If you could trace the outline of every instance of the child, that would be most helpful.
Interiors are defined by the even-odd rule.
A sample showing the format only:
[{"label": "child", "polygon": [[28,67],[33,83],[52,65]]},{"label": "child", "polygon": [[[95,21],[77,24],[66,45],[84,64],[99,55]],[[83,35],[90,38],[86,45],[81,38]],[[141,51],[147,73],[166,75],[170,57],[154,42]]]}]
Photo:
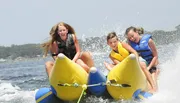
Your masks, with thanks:
[{"label": "child", "polygon": [[[61,22],[52,27],[52,28],[50,32],[51,40],[47,42],[42,45],[44,47],[45,51],[45,56],[46,56],[48,51],[50,50],[51,53],[53,58],[56,59],[56,58],[59,53],[63,53],[65,55],[70,59],[84,68],[84,70],[88,73],[90,68],[94,66],[94,63],[89,52],[82,52],[80,49],[78,41],[74,30],[70,25],[63,22]],[[54,63],[52,61],[48,61],[47,63],[46,61],[46,70],[49,76],[50,73]]]},{"label": "child", "polygon": [[[112,69],[112,67],[119,63],[126,58],[129,54],[130,53],[132,53],[136,55],[136,57],[138,57],[138,53],[128,44],[124,42],[121,42],[119,41],[117,36],[115,32],[112,32],[108,34],[107,39],[107,43],[110,47],[112,50],[109,56],[110,58],[113,62],[113,64],[109,64],[105,62],[104,63],[107,69],[110,70]],[[154,92],[156,90],[155,85],[151,76],[151,75],[146,68],[146,66],[145,62],[140,62],[141,69],[142,69],[146,76],[151,86],[150,92]]]},{"label": "child", "polygon": [[[152,41],[152,36],[148,34],[145,34],[144,33],[144,30],[141,28],[137,28],[130,26],[132,27],[130,27],[126,29],[126,33],[125,34],[129,42],[129,43],[133,49],[134,48],[137,51],[142,58],[146,60],[147,68],[152,74],[153,79],[156,84],[157,87],[157,77],[159,73],[160,72],[159,67],[157,67],[159,63],[158,59],[158,55],[156,47],[153,40]],[[145,35],[141,35],[139,34],[143,34]]]}]

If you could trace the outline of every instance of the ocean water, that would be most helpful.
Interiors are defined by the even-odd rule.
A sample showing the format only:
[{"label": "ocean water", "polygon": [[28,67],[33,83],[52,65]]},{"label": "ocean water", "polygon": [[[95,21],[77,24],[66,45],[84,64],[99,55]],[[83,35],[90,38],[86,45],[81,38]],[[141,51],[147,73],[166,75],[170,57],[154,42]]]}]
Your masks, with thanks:
[{"label": "ocean water", "polygon": [[[46,61],[51,60],[50,58],[42,59],[44,58],[41,58],[37,59],[32,59],[20,61],[9,61],[0,63],[0,103],[35,103],[35,92],[40,88],[45,87],[49,87],[49,84],[44,64]],[[180,84],[179,80],[180,76],[179,62],[180,60],[180,46],[179,42],[174,44],[170,43],[167,45],[161,45],[157,47],[158,49],[159,57],[161,65],[161,72],[158,78],[158,82],[159,88],[158,92],[148,99],[142,102],[145,103],[179,103],[180,101],[178,97],[179,97],[180,89],[179,90]],[[93,52],[92,54],[95,62],[96,67],[101,70],[105,74],[107,74],[107,71],[102,63],[105,61],[111,62],[108,58],[108,51],[107,53],[97,52]],[[88,97],[85,101],[88,103],[114,103],[115,101],[110,100],[101,98],[93,97]],[[124,101],[120,100],[122,101],[117,101],[115,102],[124,103],[135,103],[135,101]]]}]

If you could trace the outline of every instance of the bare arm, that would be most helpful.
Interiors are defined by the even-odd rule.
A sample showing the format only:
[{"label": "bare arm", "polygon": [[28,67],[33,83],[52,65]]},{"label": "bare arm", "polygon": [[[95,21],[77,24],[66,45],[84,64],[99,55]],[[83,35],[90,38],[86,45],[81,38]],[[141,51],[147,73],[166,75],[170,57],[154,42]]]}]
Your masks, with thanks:
[{"label": "bare arm", "polygon": [[158,59],[158,56],[156,47],[152,39],[149,39],[149,43],[148,41],[149,47],[150,47],[152,52],[153,58],[148,67],[148,71],[152,66],[155,66]]},{"label": "bare arm", "polygon": [[125,49],[131,53],[135,54],[136,58],[137,57],[139,56],[137,52],[128,44],[124,42],[122,42],[122,45]]},{"label": "bare arm", "polygon": [[[57,54],[58,52],[57,42],[53,42],[53,44],[52,44],[50,49],[52,54]],[[57,56],[53,56],[54,61],[55,60]]]},{"label": "bare arm", "polygon": [[80,55],[80,51],[81,52],[79,44],[77,39],[75,35],[73,33],[72,37],[73,35],[73,38],[76,50],[76,53],[72,61],[76,62],[78,59]]}]

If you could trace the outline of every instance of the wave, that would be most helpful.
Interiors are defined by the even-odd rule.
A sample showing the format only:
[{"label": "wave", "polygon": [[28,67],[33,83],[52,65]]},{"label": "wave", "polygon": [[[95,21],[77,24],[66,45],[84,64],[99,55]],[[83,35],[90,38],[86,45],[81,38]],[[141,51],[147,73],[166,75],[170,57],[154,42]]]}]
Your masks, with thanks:
[{"label": "wave", "polygon": [[10,83],[0,83],[0,92],[1,90],[0,95],[0,102],[5,103],[35,103],[35,98],[34,100],[35,95],[35,91],[22,91],[20,87],[16,86],[16,85],[14,86]]},{"label": "wave", "polygon": [[6,77],[2,76],[1,79],[2,80],[12,80],[10,81],[14,80],[18,80],[24,78],[29,78],[37,76],[37,75],[28,74],[24,74],[22,75],[14,75]]},{"label": "wave", "polygon": [[[159,89],[159,91],[155,94],[154,95],[154,96],[146,101],[148,103],[178,103],[180,102],[179,98],[180,88],[179,90],[180,84],[179,80],[180,76],[179,62],[180,60],[180,47],[176,48],[173,48],[177,51],[173,54],[175,55],[170,58],[172,59],[167,59],[162,63],[161,68],[161,72],[158,79]],[[166,56],[170,56],[172,55],[167,55],[167,54],[165,51],[164,54],[166,53]],[[169,52],[171,52],[171,49],[169,49]]]}]

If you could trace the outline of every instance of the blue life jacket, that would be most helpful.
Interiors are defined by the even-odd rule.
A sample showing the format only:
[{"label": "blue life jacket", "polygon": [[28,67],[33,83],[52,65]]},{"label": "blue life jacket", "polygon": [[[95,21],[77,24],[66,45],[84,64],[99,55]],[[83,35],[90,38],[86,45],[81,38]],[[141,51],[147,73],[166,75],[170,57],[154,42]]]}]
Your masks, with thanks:
[{"label": "blue life jacket", "polygon": [[136,43],[131,41],[130,42],[131,47],[135,49],[139,54],[142,58],[146,60],[149,65],[150,63],[151,62],[153,57],[152,52],[148,44],[149,39],[152,37],[152,36],[148,34],[144,34],[139,42],[140,43]]}]

